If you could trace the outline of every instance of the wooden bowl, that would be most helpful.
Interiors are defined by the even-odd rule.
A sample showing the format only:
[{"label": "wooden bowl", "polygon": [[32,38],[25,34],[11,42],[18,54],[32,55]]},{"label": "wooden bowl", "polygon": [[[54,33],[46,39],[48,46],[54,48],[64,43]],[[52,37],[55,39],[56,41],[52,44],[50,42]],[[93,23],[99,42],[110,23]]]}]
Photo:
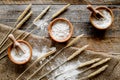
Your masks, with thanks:
[{"label": "wooden bowl", "polygon": [[[54,41],[59,42],[65,42],[69,40],[72,36],[73,32],[73,27],[72,23],[68,20],[64,18],[57,18],[53,20],[48,26],[48,32],[50,36]],[[67,23],[68,23],[70,30],[70,32],[67,38],[62,40],[58,40],[53,37],[52,32],[52,28],[53,24],[57,22],[58,21],[63,21]]]},{"label": "wooden bowl", "polygon": [[110,24],[111,25],[109,25],[105,28],[100,27],[94,24],[93,21],[93,16],[94,18],[93,12],[90,16],[90,21],[92,25],[96,28],[100,30],[104,30],[110,27],[112,24],[114,20],[114,16],[112,10],[104,6],[100,6],[95,8],[97,10],[105,10],[109,12],[112,18],[112,20]]},{"label": "wooden bowl", "polygon": [[16,40],[20,43],[23,43],[27,45],[29,47],[30,51],[30,58],[29,56],[28,60],[21,62],[19,62],[15,61],[11,55],[11,51],[13,47],[13,45],[11,45],[8,49],[8,56],[11,61],[16,64],[20,64],[18,65],[23,64],[27,63],[31,58],[32,56],[32,49],[31,45],[27,42],[23,40]]}]

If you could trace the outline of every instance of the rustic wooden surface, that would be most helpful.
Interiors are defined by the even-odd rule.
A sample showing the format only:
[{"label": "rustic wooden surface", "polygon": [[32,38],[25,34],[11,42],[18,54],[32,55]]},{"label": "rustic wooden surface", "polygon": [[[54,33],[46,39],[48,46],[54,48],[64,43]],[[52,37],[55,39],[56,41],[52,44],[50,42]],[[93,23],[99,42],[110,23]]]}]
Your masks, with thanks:
[{"label": "rustic wooden surface", "polygon": [[[50,10],[49,11],[43,18],[43,19],[47,19],[48,18],[54,13],[61,8],[67,3],[71,3],[72,4],[68,9],[68,10],[59,16],[57,17],[62,17],[66,18],[71,21],[74,27],[74,32],[73,37],[75,37],[80,34],[84,33],[85,35],[81,40],[80,44],[77,45],[77,47],[80,47],[85,44],[90,44],[90,46],[88,49],[95,51],[108,52],[116,52],[120,53],[120,17],[120,0],[86,0],[88,3],[85,2],[85,0],[84,1],[82,0],[1,0],[0,3],[0,23],[2,23],[8,25],[13,26],[17,18],[25,8],[27,5],[27,4],[31,3],[33,4],[32,7],[33,14],[29,21],[26,22],[21,29],[21,30],[25,30],[25,28],[29,26],[32,22],[33,19],[45,8],[49,5],[52,5]],[[93,6],[99,6],[104,5],[102,6],[107,6],[112,9],[112,10],[114,14],[114,18],[115,16],[114,22],[110,28],[105,31],[101,31],[94,29],[92,25],[90,24],[89,19],[90,13],[86,8],[86,4],[89,4],[87,3],[93,4]],[[49,37],[46,33],[46,32],[41,35],[41,34],[37,32],[39,32],[39,30],[38,30],[33,33],[39,36],[45,36],[49,38]],[[59,43],[54,42],[54,44],[52,45],[59,47]],[[10,5],[11,4],[13,5]],[[21,5],[18,5],[19,4]]]},{"label": "rustic wooden surface", "polygon": [[0,3],[1,4],[27,4],[31,3],[36,4],[63,4],[67,3],[76,4],[86,4],[86,1],[91,4],[120,4],[120,0],[1,0]]},{"label": "rustic wooden surface", "polygon": [[[90,12],[86,9],[86,5],[71,5],[66,12],[57,17],[62,17],[66,18],[71,21],[74,27],[74,32],[73,37],[74,37],[80,34],[84,33],[85,35],[84,39],[83,37],[83,42],[81,42],[81,44],[85,44],[89,43],[91,45],[89,49],[97,51],[114,52],[120,52],[119,46],[120,42],[120,24],[119,22],[120,18],[120,5],[104,5],[102,6],[107,6],[112,9],[113,12],[115,17],[113,25],[108,29],[105,31],[101,31],[94,29],[92,25],[90,24],[89,19]],[[17,18],[20,14],[25,8],[28,5],[0,5],[0,23],[6,24],[12,26],[13,26]],[[26,22],[23,26],[21,30],[24,29],[30,25],[35,17],[45,8],[49,5],[33,5],[32,8],[33,14],[29,21]],[[43,19],[47,19],[48,18],[54,13],[62,7],[65,5],[52,5],[50,10],[49,11],[43,18]],[[44,33],[43,34],[37,33],[40,31],[35,31],[34,33],[40,36],[44,36],[49,37],[48,35]],[[94,6],[96,6],[95,4]],[[34,25],[33,27],[35,27]],[[76,16],[73,16],[74,15]]]}]

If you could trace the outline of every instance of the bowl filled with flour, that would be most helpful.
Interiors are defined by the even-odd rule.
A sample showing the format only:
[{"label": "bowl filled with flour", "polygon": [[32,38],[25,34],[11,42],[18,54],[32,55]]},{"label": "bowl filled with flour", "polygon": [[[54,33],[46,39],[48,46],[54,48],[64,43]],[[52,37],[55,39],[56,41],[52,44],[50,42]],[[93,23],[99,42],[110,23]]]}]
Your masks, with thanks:
[{"label": "bowl filled with flour", "polygon": [[16,64],[25,64],[26,63],[31,59],[32,55],[32,49],[31,45],[27,42],[23,40],[17,40],[17,41],[20,45],[22,49],[23,51],[24,49],[24,54],[19,48],[15,47],[13,46],[15,45],[11,45],[8,49],[8,56],[11,61]]},{"label": "bowl filled with flour", "polygon": [[102,30],[104,30],[111,26],[112,22],[113,23],[114,18],[113,11],[112,13],[111,9],[108,8],[103,6],[99,6],[101,7],[94,8],[101,13],[104,17],[98,18],[97,18],[92,14],[94,13],[91,14],[90,19],[92,25],[96,28]]},{"label": "bowl filled with flour", "polygon": [[70,21],[64,18],[57,18],[55,19],[49,24],[48,29],[49,34],[52,39],[57,42],[64,42],[68,41],[71,37],[73,33],[73,26]]}]

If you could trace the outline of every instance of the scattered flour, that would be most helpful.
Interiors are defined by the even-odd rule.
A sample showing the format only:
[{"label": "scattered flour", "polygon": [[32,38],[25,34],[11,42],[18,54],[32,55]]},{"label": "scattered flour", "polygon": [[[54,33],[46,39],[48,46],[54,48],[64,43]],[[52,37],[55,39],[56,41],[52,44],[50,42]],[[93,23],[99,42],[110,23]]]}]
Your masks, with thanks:
[{"label": "scattered flour", "polygon": [[24,62],[28,60],[30,56],[30,51],[29,47],[25,44],[24,43],[20,43],[22,47],[25,52],[25,54],[20,50],[18,50],[19,53],[17,55],[16,50],[14,47],[11,51],[11,56],[15,61],[20,62]]},{"label": "scattered flour", "polygon": [[[52,50],[56,50],[56,48],[55,47],[49,48],[47,46],[43,46],[41,50],[35,49],[33,49],[32,60],[34,60],[41,56],[45,55],[46,52],[47,54],[47,52]],[[42,63],[41,60],[40,63]]]},{"label": "scattered flour", "polygon": [[33,23],[42,30],[44,30],[47,25],[48,27],[48,23],[44,20],[38,20],[35,22]]},{"label": "scattered flour", "polygon": [[48,50],[47,46],[44,46],[41,51],[37,49],[33,49],[32,60],[34,60],[38,58],[40,56],[44,55]]},{"label": "scattered flour", "polygon": [[65,22],[61,21],[57,21],[57,22],[53,24],[52,29],[52,33],[53,37],[57,40],[62,40],[67,38],[69,34],[70,31],[68,23],[64,21]]},{"label": "scattered flour", "polygon": [[[66,63],[66,64],[60,67],[54,72],[52,74],[47,76],[48,77],[48,80],[68,80],[69,79],[69,80],[77,80],[77,75],[76,74],[78,74],[80,71],[79,70],[75,70],[75,69],[74,70],[71,70],[71,69],[75,68],[82,63],[79,60],[75,62],[68,62],[68,63]],[[55,78],[55,76],[61,73],[65,72],[65,73],[60,75],[61,75]],[[72,78],[69,78],[70,76],[72,76]],[[68,71],[68,70],[71,70],[71,71]],[[55,68],[55,66],[53,66]],[[68,72],[66,72],[67,70]],[[74,75],[73,77],[72,75]],[[59,66],[57,65],[57,66]],[[67,78],[67,79],[66,79]],[[74,79],[73,78],[74,78]]]},{"label": "scattered flour", "polygon": [[[80,71],[72,68],[76,68],[79,64],[80,66],[80,61],[76,61],[78,62],[74,62],[64,65],[62,69],[64,70],[61,72],[65,72],[65,73],[56,78],[56,80],[60,80],[61,78],[65,78],[62,80],[64,80],[68,79],[66,80],[70,79],[68,80],[73,80],[74,77],[74,80],[78,79],[77,78],[77,76],[76,73],[77,75]],[[73,78],[71,79],[71,75]],[[66,72],[67,70],[68,72]],[[74,70],[71,70],[72,69]],[[69,70],[70,71],[68,71],[68,70]],[[70,78],[69,79],[69,77],[70,77]]]},{"label": "scattered flour", "polygon": [[[47,34],[48,34],[48,25],[47,21],[43,20],[38,20],[35,22],[34,23],[40,30],[39,31],[40,33],[39,34],[43,36],[43,35]],[[43,34],[43,33],[44,33],[45,34]]]},{"label": "scattered flour", "polygon": [[[54,80],[78,80],[77,77],[76,73],[77,74],[80,72],[77,70],[73,70],[73,71],[65,73],[66,74],[61,75]],[[72,76],[72,77],[71,78],[71,76]]]},{"label": "scattered flour", "polygon": [[38,30],[37,29],[38,33],[37,34],[41,36],[47,35],[48,33],[48,24],[47,20],[39,20],[33,23],[37,26]]},{"label": "scattered flour", "polygon": [[95,18],[93,18],[93,21],[92,21],[94,25],[95,25],[102,28],[108,28],[106,27],[110,26],[111,22],[112,22],[112,18],[111,14],[107,11],[105,10],[101,10],[101,12],[104,16],[104,18],[99,19],[99,20]]}]

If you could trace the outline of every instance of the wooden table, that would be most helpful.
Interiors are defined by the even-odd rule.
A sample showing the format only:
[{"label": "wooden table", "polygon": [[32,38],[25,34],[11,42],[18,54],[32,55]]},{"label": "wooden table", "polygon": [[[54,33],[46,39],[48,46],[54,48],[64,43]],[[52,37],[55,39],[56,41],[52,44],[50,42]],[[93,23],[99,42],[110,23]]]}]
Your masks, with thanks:
[{"label": "wooden table", "polygon": [[[119,50],[120,44],[120,22],[119,24],[120,16],[120,0],[86,0],[86,2],[83,0],[69,0],[71,1],[65,0],[54,0],[56,1],[50,0],[45,1],[43,0],[19,0],[21,1],[15,0],[1,0],[0,3],[0,23],[6,24],[12,26],[13,26],[15,21],[20,14],[25,8],[29,3],[33,3],[32,9],[33,13],[33,14],[29,21],[26,22],[22,28],[24,29],[29,26],[34,18],[45,8],[49,5],[53,4],[50,10],[44,17],[44,19],[46,19],[50,17],[51,15],[62,7],[67,3],[71,3],[72,4],[67,11],[60,15],[59,17],[63,17],[68,19],[74,26],[74,33],[73,37],[74,37],[80,34],[84,33],[86,37],[82,38],[83,40],[81,43],[81,45],[89,43],[91,45],[89,49],[96,51],[114,52],[120,52],[120,48]],[[94,6],[98,5],[98,6],[102,5],[107,6],[112,9],[115,17],[113,25],[108,29],[105,31],[99,31],[93,28],[93,27],[90,23],[89,19],[90,13],[86,8],[86,4],[89,3],[94,4]],[[47,37],[49,36],[47,35],[43,35]],[[41,36],[40,33],[39,36]],[[17,5],[20,4],[19,6]],[[79,44],[78,46],[80,46]],[[38,5],[39,4],[41,5]]]},{"label": "wooden table", "polygon": [[[80,44],[77,45],[77,47],[79,47],[85,44],[90,44],[90,46],[88,49],[96,51],[109,52],[116,52],[120,53],[120,17],[120,0],[84,0],[1,0],[0,3],[0,23],[2,23],[8,25],[13,26],[17,18],[29,3],[33,3],[32,8],[33,14],[29,21],[26,22],[21,29],[22,30],[23,30],[31,24],[33,19],[45,8],[49,5],[52,5],[50,10],[43,18],[43,19],[47,19],[48,18],[54,13],[65,5],[65,4],[70,3],[72,4],[67,11],[60,15],[59,17],[63,17],[68,19],[74,26],[74,32],[73,37],[77,37],[76,36],[81,34],[84,33],[85,35],[81,40]],[[95,29],[90,23],[89,19],[90,13],[86,8],[87,5],[85,4],[90,4],[89,3],[94,5],[92,6],[101,6],[101,5],[109,7],[113,11],[115,19],[114,18],[114,22],[110,28],[105,31],[100,31]],[[37,30],[34,34],[35,34],[39,36],[44,36],[49,38],[49,36],[44,33],[43,35],[37,33]],[[58,44],[59,43],[55,43],[56,47]]]}]

